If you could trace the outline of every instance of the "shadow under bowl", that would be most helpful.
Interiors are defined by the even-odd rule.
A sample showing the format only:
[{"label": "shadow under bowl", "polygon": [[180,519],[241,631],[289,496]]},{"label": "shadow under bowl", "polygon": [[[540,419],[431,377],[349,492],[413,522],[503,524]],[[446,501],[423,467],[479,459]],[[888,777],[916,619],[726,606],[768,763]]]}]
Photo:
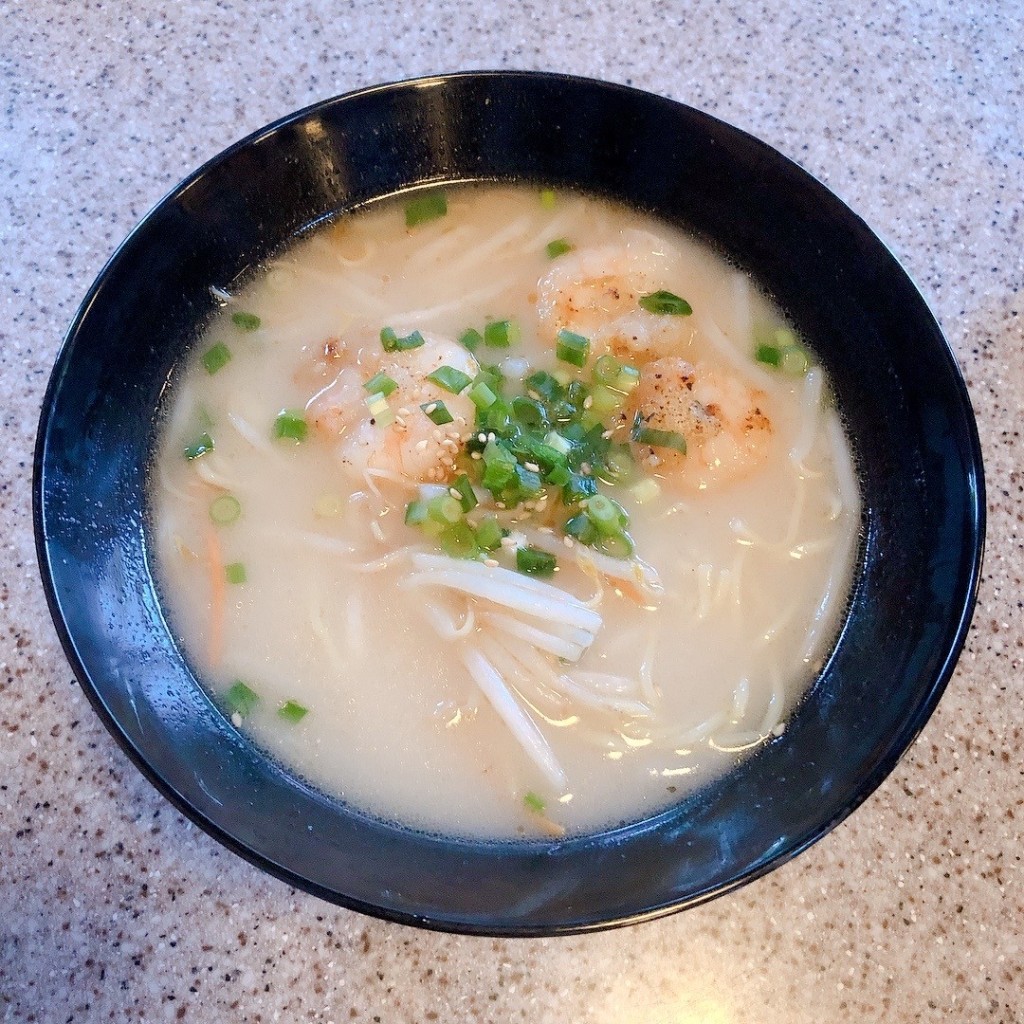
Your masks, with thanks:
[{"label": "shadow under bowl", "polygon": [[[727,124],[675,102],[623,87],[557,75],[501,72],[453,75],[368,89],[299,111],[228,149],[175,188],[128,237],[93,284],[66,338],[44,400],[35,457],[34,512],[39,562],[51,611],[69,660],[103,722],[141,770],[181,811],[229,848],[292,885],[368,914],[437,929],[500,935],[565,934],[643,920],[721,895],[793,857],[836,825],[879,785],[923,726],[952,673],[974,607],[984,536],[984,484],[977,433],[965,387],[942,333],[910,278],[864,223],[820,183],[772,149]],[[424,183],[470,180],[530,181],[589,191],[638,206],[700,235],[759,281],[808,339],[825,367],[856,449],[863,503],[863,538],[851,602],[834,654],[781,737],[720,779],[647,821],[565,841],[479,842],[430,836],[375,819],[304,784],[238,733],[198,683],[164,622],[147,559],[145,492],[157,413],[169,381],[214,305],[208,286],[234,281],[324,216]]]}]

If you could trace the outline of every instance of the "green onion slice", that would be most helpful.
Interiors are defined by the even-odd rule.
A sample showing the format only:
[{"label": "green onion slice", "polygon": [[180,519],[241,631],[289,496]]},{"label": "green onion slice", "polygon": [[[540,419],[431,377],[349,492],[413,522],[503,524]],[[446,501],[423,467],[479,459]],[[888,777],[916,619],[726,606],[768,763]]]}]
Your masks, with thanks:
[{"label": "green onion slice", "polygon": [[474,352],[483,342],[483,335],[477,330],[473,328],[469,328],[460,335],[459,339],[459,343],[469,351]]},{"label": "green onion slice", "polygon": [[581,368],[585,365],[590,353],[590,341],[586,337],[564,329],[558,332],[556,339],[556,354],[558,359]]},{"label": "green onion slice", "polygon": [[455,495],[452,491],[457,492],[458,496],[463,512],[470,512],[478,503],[478,501],[471,482],[466,474],[462,472],[454,481],[451,486],[450,493],[454,499]]},{"label": "green onion slice", "polygon": [[508,319],[489,323],[484,327],[484,341],[487,346],[505,348],[518,341],[521,334],[519,324],[515,320]]},{"label": "green onion slice", "polygon": [[231,318],[233,323],[238,329],[249,332],[254,331],[260,328],[262,322],[259,316],[248,312],[239,311],[232,314]]},{"label": "green onion slice", "polygon": [[488,516],[481,521],[476,531],[476,543],[482,551],[493,551],[499,547],[504,534],[496,518],[492,516]]},{"label": "green onion slice", "polygon": [[398,385],[393,378],[382,372],[378,372],[363,384],[363,388],[370,394],[380,394],[386,397],[395,391]]},{"label": "green onion slice", "polygon": [[573,250],[574,246],[562,237],[548,242],[545,248],[546,254],[549,259],[553,260],[564,254]]},{"label": "green onion slice", "polygon": [[458,369],[447,365],[443,365],[428,375],[427,379],[453,394],[459,394],[472,383],[473,378]]},{"label": "green onion slice", "polygon": [[405,218],[406,226],[410,228],[444,216],[448,211],[446,196],[443,192],[433,192],[415,199],[406,204],[405,211]]},{"label": "green onion slice", "polygon": [[302,442],[306,439],[308,432],[308,426],[303,411],[284,409],[277,415],[274,425],[274,436],[280,440],[291,440],[297,444]]},{"label": "green onion slice", "polygon": [[278,716],[292,724],[295,724],[302,720],[308,713],[308,709],[294,700],[289,699],[278,708]]},{"label": "green onion slice", "polygon": [[380,338],[382,346],[386,352],[405,351],[420,347],[425,344],[425,340],[420,332],[415,330],[405,337],[399,337],[392,327],[386,326],[380,331]]},{"label": "green onion slice", "polygon": [[557,198],[556,193],[553,189],[541,189],[539,195],[540,206],[547,210],[552,210],[556,205]]},{"label": "green onion slice", "polygon": [[259,697],[250,687],[240,680],[236,680],[228,690],[226,696],[226,702],[232,713],[236,713],[243,717],[247,717],[253,712],[260,701]]},{"label": "green onion slice", "polygon": [[185,458],[191,461],[201,457],[214,449],[214,442],[209,433],[204,432],[191,444],[184,448],[184,452]]},{"label": "green onion slice", "polygon": [[523,798],[524,805],[531,811],[537,813],[543,813],[546,806],[545,801],[533,791],[528,791]]},{"label": "green onion slice", "polygon": [[247,580],[247,572],[244,564],[240,562],[236,562],[225,565],[225,575],[226,579],[229,584],[237,585],[244,584]]},{"label": "green onion slice", "polygon": [[439,400],[421,404],[420,407],[432,422],[439,426],[442,426],[452,422],[454,418],[443,401]]},{"label": "green onion slice", "polygon": [[476,558],[479,553],[479,549],[476,536],[472,528],[464,521],[451,524],[445,528],[439,538],[440,546],[446,555],[456,558]]},{"label": "green onion slice", "polygon": [[470,389],[468,396],[475,406],[480,410],[485,410],[495,403],[497,397],[492,389],[483,380],[478,380]]},{"label": "green onion slice", "polygon": [[640,298],[639,303],[644,310],[653,314],[664,315],[682,315],[687,316],[692,314],[692,308],[688,302],[670,291],[660,290]]},{"label": "green onion slice", "polygon": [[546,552],[532,547],[519,547],[516,552],[516,561],[517,569],[525,574],[541,576],[547,576],[554,573],[557,563],[556,557]]},{"label": "green onion slice", "polygon": [[638,412],[635,417],[630,436],[633,441],[641,445],[656,447],[666,447],[685,455],[687,450],[686,441],[682,434],[675,431],[650,428],[643,425],[644,421],[642,415]]},{"label": "green onion slice", "polygon": [[202,357],[202,362],[209,375],[213,375],[229,363],[231,359],[231,353],[227,346],[222,342],[218,342],[204,353]]},{"label": "green onion slice", "polygon": [[213,500],[209,507],[209,515],[213,522],[219,525],[227,525],[236,521],[241,516],[241,506],[237,498],[229,494],[222,494]]}]

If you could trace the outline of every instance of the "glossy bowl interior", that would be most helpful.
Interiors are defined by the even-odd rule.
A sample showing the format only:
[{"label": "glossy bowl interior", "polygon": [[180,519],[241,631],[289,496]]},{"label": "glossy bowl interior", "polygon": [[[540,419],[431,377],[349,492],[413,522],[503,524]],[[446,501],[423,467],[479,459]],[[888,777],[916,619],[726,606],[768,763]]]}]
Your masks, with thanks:
[{"label": "glossy bowl interior", "polygon": [[[627,923],[692,905],[749,881],[801,851],[850,813],[890,771],[938,702],[965,637],[979,576],[984,527],[983,477],[977,435],[966,391],[942,334],[913,283],[863,222],[818,182],[763,143],[702,113],[653,95],[588,80],[529,73],[472,73],[386,86],[330,100],[284,119],[225,151],[168,195],[125,241],[95,282],[68,334],[45,397],[37,444],[34,499],[38,555],[51,610],[72,666],[102,719],[136,764],[174,804],[221,842],[273,874],[326,899],[382,917],[443,929],[496,934],[555,934]],[[313,789],[270,760],[232,726],[196,681],[163,620],[147,560],[144,492],[157,408],[200,323],[213,309],[209,285],[230,283],[324,215],[421,183],[476,179],[527,180],[589,190],[640,206],[702,235],[760,281],[810,340],[828,371],[856,447],[864,502],[864,537],[852,602],[835,654],[782,736],[718,781],[654,818],[604,833],[557,842],[483,843],[432,837],[377,820]]]}]

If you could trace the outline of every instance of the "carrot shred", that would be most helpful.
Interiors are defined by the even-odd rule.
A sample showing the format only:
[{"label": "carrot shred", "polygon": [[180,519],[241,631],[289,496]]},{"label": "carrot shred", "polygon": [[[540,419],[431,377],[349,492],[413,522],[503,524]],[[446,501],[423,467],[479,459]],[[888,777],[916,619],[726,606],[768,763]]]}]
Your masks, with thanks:
[{"label": "carrot shred", "polygon": [[210,585],[211,599],[210,629],[208,646],[210,662],[214,666],[219,666],[223,653],[224,614],[226,599],[226,577],[219,539],[212,528],[207,528],[206,533],[206,545],[207,567]]}]

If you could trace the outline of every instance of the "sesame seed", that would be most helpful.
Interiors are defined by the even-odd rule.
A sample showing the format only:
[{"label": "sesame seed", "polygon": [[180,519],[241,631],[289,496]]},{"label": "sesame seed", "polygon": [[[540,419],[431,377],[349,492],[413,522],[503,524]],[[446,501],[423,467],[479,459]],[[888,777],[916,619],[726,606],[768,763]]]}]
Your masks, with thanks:
[{"label": "sesame seed", "polygon": [[489,432],[486,439],[490,442],[496,442],[496,436],[494,432]]},{"label": "sesame seed", "polygon": [[554,534],[554,529],[549,526],[543,526],[538,528],[538,532],[549,534]]},{"label": "sesame seed", "polygon": [[423,410],[425,414],[429,415],[434,412],[437,408],[437,404],[438,403],[434,402],[424,406]]},{"label": "sesame seed", "polygon": [[481,431],[477,436],[477,440],[481,443],[487,443],[487,435]]},{"label": "sesame seed", "polygon": [[511,549],[517,547],[517,542],[512,536],[502,537],[501,546],[507,549]]},{"label": "sesame seed", "polygon": [[403,416],[407,416],[411,415],[411,410],[402,406],[398,411],[399,415]]},{"label": "sesame seed", "polygon": [[588,395],[584,400],[583,405],[584,409],[589,410],[593,405],[593,397]]},{"label": "sesame seed", "polygon": [[436,429],[432,432],[432,436],[435,442],[441,443],[444,439],[444,435],[440,429]]},{"label": "sesame seed", "polygon": [[505,503],[499,501],[495,503],[497,508],[501,509],[505,509],[506,507]]},{"label": "sesame seed", "polygon": [[395,420],[395,425],[403,428],[407,426],[406,422],[401,415],[396,415]]},{"label": "sesame seed", "polygon": [[535,463],[531,462],[524,463],[524,468],[529,471],[534,472],[539,472],[539,465]]},{"label": "sesame seed", "polygon": [[232,723],[236,728],[241,727],[243,719],[239,712],[235,711],[231,716]]},{"label": "sesame seed", "polygon": [[613,430],[607,430],[602,433],[601,437],[606,440],[611,438],[613,434]]},{"label": "sesame seed", "polygon": [[570,535],[566,535],[562,538],[563,540],[563,544],[568,548],[572,548],[574,545],[574,540]]},{"label": "sesame seed", "polygon": [[580,465],[580,472],[584,475],[591,475],[592,471],[592,468],[590,464],[586,462],[582,462]]},{"label": "sesame seed", "polygon": [[471,458],[474,460],[481,460],[482,456],[480,452],[475,451],[471,453]]},{"label": "sesame seed", "polygon": [[483,561],[485,565],[491,568],[498,567],[499,563],[496,559],[492,558],[488,558]]},{"label": "sesame seed", "polygon": [[424,451],[427,447],[429,443],[429,439],[424,439],[417,442],[416,447],[416,451]]}]

